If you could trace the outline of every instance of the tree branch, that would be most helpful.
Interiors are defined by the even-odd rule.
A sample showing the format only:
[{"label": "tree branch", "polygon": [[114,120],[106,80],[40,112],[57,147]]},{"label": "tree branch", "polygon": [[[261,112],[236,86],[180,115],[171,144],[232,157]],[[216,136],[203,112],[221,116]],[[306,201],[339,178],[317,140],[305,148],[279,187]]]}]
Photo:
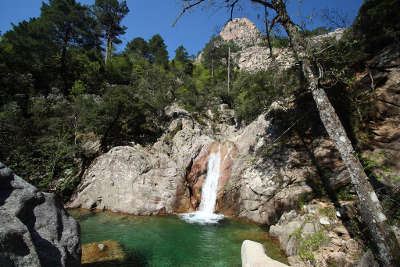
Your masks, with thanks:
[{"label": "tree branch", "polygon": [[[235,6],[239,1],[240,0],[234,0],[234,1],[233,3],[229,5],[231,9],[230,14],[230,21],[232,21],[233,17],[233,13]],[[230,0],[225,0],[226,2]]]},{"label": "tree branch", "polygon": [[262,0],[251,0],[252,2],[261,4],[269,8],[274,9],[274,6],[270,3],[266,1]]},{"label": "tree branch", "polygon": [[269,29],[269,32],[271,32],[276,23],[279,21],[279,15],[278,15],[276,16],[275,16],[271,22]]},{"label": "tree branch", "polygon": [[172,25],[172,27],[174,27],[182,15],[188,10],[200,4],[206,0],[198,0],[198,1],[183,8],[178,16],[177,16]]}]

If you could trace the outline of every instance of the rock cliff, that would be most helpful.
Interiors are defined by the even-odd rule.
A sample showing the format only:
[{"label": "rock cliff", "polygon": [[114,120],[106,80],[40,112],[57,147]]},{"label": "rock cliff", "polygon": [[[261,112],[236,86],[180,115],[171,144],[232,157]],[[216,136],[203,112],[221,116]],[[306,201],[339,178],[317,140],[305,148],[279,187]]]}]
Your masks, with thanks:
[{"label": "rock cliff", "polygon": [[[273,66],[285,69],[292,67],[295,63],[295,58],[290,48],[288,47],[279,48],[273,47],[273,57],[271,57],[267,43],[265,38],[253,22],[246,18],[236,18],[227,23],[219,35],[224,41],[232,41],[240,47],[240,51],[232,54],[232,56],[239,69],[252,72],[256,71],[265,70]],[[309,39],[309,41],[312,45],[316,45],[326,38],[334,38],[337,40],[342,37],[344,30],[339,28],[333,32],[323,35],[316,36]]]},{"label": "rock cliff", "polygon": [[35,187],[26,182],[21,178],[16,175],[7,167],[0,163],[0,266],[8,267],[17,266],[25,267],[26,266],[80,266],[81,260],[80,231],[79,225],[64,209],[61,203],[57,200],[53,194],[39,192]]},{"label": "rock cliff", "polygon": [[[117,147],[95,160],[91,167],[87,170],[81,183],[68,206],[72,208],[104,209],[140,215],[146,215],[193,211],[198,208],[201,198],[201,189],[207,170],[208,154],[219,146],[222,161],[216,208],[217,212],[230,216],[245,218],[259,223],[274,224],[283,212],[297,207],[299,199],[307,199],[313,190],[309,183],[319,179],[319,175],[308,153],[299,140],[289,141],[275,152],[270,145],[281,135],[281,130],[274,126],[272,113],[284,109],[283,104],[275,103],[272,108],[246,127],[240,128],[223,123],[215,125],[210,119],[201,124],[190,117],[187,112],[176,106],[169,107],[167,111],[171,121],[168,130],[152,147],[145,148],[138,145],[130,147]],[[332,166],[339,172],[343,169],[341,163],[333,164],[339,158],[330,142],[321,138],[320,143],[325,146],[315,144],[315,155]],[[346,185],[349,181],[344,174],[342,180],[332,179],[332,185]],[[229,117],[232,111],[220,107],[220,117]]]}]

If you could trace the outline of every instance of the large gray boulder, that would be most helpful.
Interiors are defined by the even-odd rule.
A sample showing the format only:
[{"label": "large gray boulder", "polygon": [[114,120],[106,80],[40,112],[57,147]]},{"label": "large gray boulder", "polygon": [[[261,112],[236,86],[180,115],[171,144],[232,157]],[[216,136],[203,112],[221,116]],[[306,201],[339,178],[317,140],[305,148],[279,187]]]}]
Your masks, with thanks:
[{"label": "large gray boulder", "polygon": [[284,264],[272,259],[266,255],[263,245],[254,241],[246,240],[242,243],[241,251],[242,267],[286,267],[289,265]]},{"label": "large gray boulder", "polygon": [[39,192],[36,188],[25,181],[16,175],[8,168],[4,164],[0,163],[0,266],[4,267],[19,266],[23,267],[28,266],[80,266],[81,257],[80,234],[79,224],[68,214],[60,203],[53,194]]}]

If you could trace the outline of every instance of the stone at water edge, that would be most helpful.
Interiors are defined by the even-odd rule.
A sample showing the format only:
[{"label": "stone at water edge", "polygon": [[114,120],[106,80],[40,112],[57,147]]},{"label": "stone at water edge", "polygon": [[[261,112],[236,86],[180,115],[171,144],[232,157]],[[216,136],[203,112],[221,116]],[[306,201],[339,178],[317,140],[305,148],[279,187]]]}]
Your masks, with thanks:
[{"label": "stone at water edge", "polygon": [[266,255],[263,245],[254,241],[246,240],[244,241],[243,241],[241,249],[242,267],[288,267],[288,265],[279,262],[272,259]]}]

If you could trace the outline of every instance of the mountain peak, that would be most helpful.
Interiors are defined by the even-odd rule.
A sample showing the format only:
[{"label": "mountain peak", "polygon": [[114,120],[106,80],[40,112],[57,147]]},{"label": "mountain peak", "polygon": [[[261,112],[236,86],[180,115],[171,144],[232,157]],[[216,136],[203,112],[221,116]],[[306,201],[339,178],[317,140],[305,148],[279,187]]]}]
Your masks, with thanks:
[{"label": "mountain peak", "polygon": [[255,46],[263,41],[263,37],[261,33],[253,22],[252,22],[247,18],[235,18],[227,23],[223,29],[220,33],[220,37],[226,41],[231,41],[231,40],[241,47],[251,46]]}]

